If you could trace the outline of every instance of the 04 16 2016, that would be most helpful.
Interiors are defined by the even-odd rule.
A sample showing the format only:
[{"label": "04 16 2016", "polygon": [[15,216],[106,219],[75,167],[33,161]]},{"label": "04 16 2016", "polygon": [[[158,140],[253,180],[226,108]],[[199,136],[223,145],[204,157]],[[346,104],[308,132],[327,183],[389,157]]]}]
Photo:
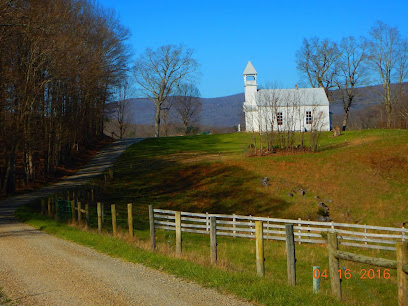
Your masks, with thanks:
[{"label": "04 16 2016", "polygon": [[[361,269],[359,274],[358,275],[360,279],[389,279],[391,275],[390,274],[390,270],[388,269]],[[349,279],[354,276],[355,278],[356,276],[357,275],[353,275],[352,271],[349,269],[339,269],[338,271],[340,280],[341,279]],[[321,270],[316,268],[313,272],[313,277],[316,279],[323,278],[327,279],[328,276],[327,269]]]}]

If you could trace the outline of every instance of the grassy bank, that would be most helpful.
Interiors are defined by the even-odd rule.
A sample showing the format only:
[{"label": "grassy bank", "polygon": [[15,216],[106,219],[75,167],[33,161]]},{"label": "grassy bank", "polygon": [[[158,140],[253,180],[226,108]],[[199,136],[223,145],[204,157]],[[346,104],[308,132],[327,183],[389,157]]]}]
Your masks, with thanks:
[{"label": "grassy bank", "polygon": [[[408,192],[406,188],[408,184],[408,132],[404,130],[365,130],[348,132],[338,138],[331,138],[329,133],[322,133],[320,150],[316,153],[284,151],[266,156],[248,157],[252,136],[244,133],[156,139],[148,139],[131,147],[115,164],[115,179],[104,191],[100,198],[104,201],[117,204],[131,202],[142,205],[153,204],[158,207],[185,211],[238,214],[290,218],[315,219],[317,211],[317,202],[322,201],[329,207],[332,218],[339,222],[394,226],[400,226],[407,221],[404,217],[408,214]],[[269,177],[271,186],[265,187],[260,184],[261,177]],[[306,196],[300,196],[292,191],[301,188],[306,190]]]},{"label": "grassy bank", "polygon": [[[148,240],[146,231],[136,231],[136,237],[132,239],[120,234],[121,238],[113,237],[108,234],[99,234],[93,231],[89,232],[57,222],[37,214],[28,208],[18,210],[18,217],[34,227],[61,238],[69,240],[94,249],[103,253],[135,263],[140,263],[153,268],[171,273],[179,277],[194,281],[202,285],[214,288],[222,292],[231,293],[246,300],[268,305],[297,305],[301,304],[318,305],[337,304],[334,298],[327,294],[328,287],[325,283],[322,287],[322,292],[318,295],[312,293],[311,282],[312,272],[308,273],[308,281],[295,288],[287,286],[282,278],[284,270],[277,266],[277,270],[270,268],[265,279],[258,278],[252,264],[247,266],[246,260],[242,261],[241,257],[232,256],[234,262],[228,263],[225,256],[231,256],[238,248],[245,252],[249,252],[249,257],[254,257],[247,241],[237,240],[235,246],[231,246],[231,241],[220,239],[220,258],[224,258],[218,266],[211,266],[205,254],[207,250],[203,242],[209,238],[198,235],[185,235],[185,253],[181,259],[174,257],[173,249],[167,241],[175,239],[164,231],[158,231],[158,252],[148,251]],[[283,251],[282,245],[275,248],[272,244],[267,247],[267,252],[275,252],[280,256]],[[236,270],[232,267],[241,267]],[[200,252],[194,252],[200,248]]]},{"label": "grassy bank", "polygon": [[[209,237],[205,235],[183,233],[183,253],[182,258],[175,258],[175,232],[161,230],[157,230],[157,252],[150,252],[150,247],[148,230],[136,230],[134,238],[128,237],[124,228],[120,230],[118,237],[112,237],[109,230],[105,227],[104,234],[96,234],[95,229],[87,232],[80,228],[62,224],[35,213],[32,209],[25,208],[18,211],[18,218],[37,228],[57,236],[89,247],[112,256],[122,258],[128,261],[143,264],[207,286],[215,288],[221,292],[232,293],[244,299],[267,305],[326,305],[330,303],[336,305],[337,301],[332,297],[329,279],[322,278],[320,293],[316,295],[312,293],[312,266],[320,266],[322,271],[328,268],[327,247],[323,245],[310,245],[306,244],[296,245],[297,271],[297,284],[295,288],[287,285],[285,243],[273,241],[265,241],[265,259],[266,275],[264,279],[258,278],[256,274],[255,249],[255,240],[225,237],[218,237],[218,264],[214,267],[210,262],[210,256]],[[395,270],[390,272],[390,278],[361,279],[363,269],[373,268],[366,265],[343,262],[340,264],[346,269],[350,269],[352,278],[343,280],[342,285],[344,298],[343,303],[353,305],[391,304],[396,303],[397,282]],[[395,259],[395,254],[391,252],[366,250],[357,249],[357,253],[384,258]],[[343,247],[342,250],[352,250]]]}]

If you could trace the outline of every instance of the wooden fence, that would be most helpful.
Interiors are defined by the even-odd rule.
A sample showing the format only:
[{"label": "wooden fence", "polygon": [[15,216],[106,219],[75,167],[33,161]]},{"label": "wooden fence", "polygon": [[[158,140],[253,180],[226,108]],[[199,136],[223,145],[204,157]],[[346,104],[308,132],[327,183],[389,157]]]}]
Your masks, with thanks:
[{"label": "wooden fence", "polygon": [[[296,266],[295,241],[299,242],[327,244],[329,253],[329,267],[332,292],[340,301],[342,298],[339,259],[345,260],[392,269],[397,269],[398,287],[398,305],[408,305],[408,242],[405,241],[406,228],[399,228],[372,226],[329,222],[331,223],[299,220],[268,218],[232,215],[193,213],[156,209],[150,206],[149,212],[152,249],[155,249],[155,229],[176,230],[176,255],[180,257],[182,250],[182,232],[188,232],[204,234],[210,234],[211,262],[215,263],[217,259],[217,235],[237,237],[254,238],[256,242],[256,266],[258,276],[265,277],[264,240],[286,240],[287,276],[289,285],[296,286]],[[396,250],[397,260],[370,257],[342,251],[338,249],[339,244],[365,248],[374,248],[388,250]],[[314,266],[313,277],[315,282],[315,268]],[[314,291],[316,286],[314,281]]]},{"label": "wooden fence", "polygon": [[[340,299],[342,298],[341,287],[339,276],[339,260],[346,260],[393,269],[397,269],[398,279],[398,297],[399,305],[408,305],[408,242],[406,238],[408,229],[402,228],[386,227],[329,222],[319,222],[296,219],[281,219],[265,217],[201,213],[194,213],[157,209],[149,204],[149,216],[151,249],[156,250],[155,229],[171,230],[176,232],[176,256],[182,256],[182,232],[188,232],[210,235],[210,249],[211,263],[215,264],[217,260],[217,236],[226,236],[248,238],[253,238],[256,242],[256,266],[258,276],[265,277],[264,239],[286,241],[287,271],[288,285],[296,286],[296,266],[295,243],[314,243],[327,245],[329,253],[329,269],[331,276],[332,293]],[[89,226],[90,212],[90,206],[96,210],[97,217],[98,231],[101,232],[104,221],[104,205],[95,200],[93,189],[80,192],[76,190],[65,191],[41,200],[41,212],[45,215],[58,219],[57,201],[67,201],[70,212],[69,219],[64,219],[60,221],[69,221]],[[390,260],[365,256],[338,250],[339,245],[392,251],[396,250],[397,260]],[[127,206],[127,223],[130,237],[134,236],[133,219],[133,206],[130,202]],[[112,223],[112,234],[117,235],[117,212],[116,205],[112,203],[110,211]],[[110,172],[100,178],[103,183],[114,173]]]},{"label": "wooden fence", "polygon": [[[341,272],[339,263],[339,259],[361,263],[390,269],[397,269],[398,293],[398,305],[408,305],[408,242],[397,241],[397,260],[393,260],[371,257],[338,250],[338,236],[336,232],[328,233],[329,272],[330,271],[332,293],[340,300],[342,299],[341,278]],[[346,273],[342,274],[347,279]]]},{"label": "wooden fence", "polygon": [[[395,246],[397,241],[408,241],[408,229],[405,228],[387,227],[330,222],[320,222],[297,219],[284,219],[235,215],[200,213],[180,212],[181,216],[181,231],[188,232],[206,234],[210,234],[210,218],[215,216],[217,227],[217,235],[247,238],[255,238],[255,221],[262,221],[264,239],[286,241],[285,224],[294,224],[294,230],[295,242],[302,243],[313,243],[322,244],[327,242],[326,237],[327,233],[334,231],[338,233],[339,244],[347,246],[395,251]],[[154,209],[154,223],[157,229],[176,230],[176,211],[159,209]]]}]

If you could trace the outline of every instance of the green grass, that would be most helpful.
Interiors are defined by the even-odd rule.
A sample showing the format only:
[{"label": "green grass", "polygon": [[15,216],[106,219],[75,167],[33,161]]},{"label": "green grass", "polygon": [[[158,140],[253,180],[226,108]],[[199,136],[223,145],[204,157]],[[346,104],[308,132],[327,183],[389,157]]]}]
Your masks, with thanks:
[{"label": "green grass", "polygon": [[[109,233],[109,228],[104,227],[104,234],[98,234],[94,230],[86,232],[78,228],[62,224],[35,213],[32,209],[26,207],[18,210],[17,214],[18,218],[37,228],[61,238],[69,240],[89,247],[112,256],[122,258],[130,262],[139,263],[155,268],[218,290],[222,292],[232,293],[244,299],[267,305],[317,305],[338,304],[331,294],[330,280],[321,280],[321,292],[317,295],[312,293],[312,267],[318,265],[323,270],[328,268],[327,247],[323,245],[296,245],[297,270],[297,286],[294,288],[287,285],[285,243],[273,241],[265,241],[265,257],[266,277],[262,279],[256,276],[255,249],[255,240],[225,237],[218,237],[218,263],[215,267],[210,264],[209,236],[183,232],[183,255],[181,259],[175,257],[175,235],[173,231],[157,230],[157,252],[149,252],[149,237],[148,230],[137,230],[133,239],[126,236],[124,227],[119,234],[119,238],[112,237]],[[370,269],[370,266],[345,262],[341,262],[342,266],[351,270],[352,279],[342,281],[344,299],[343,303],[353,305],[371,305],[377,303],[385,304],[396,303],[397,288],[395,271],[391,271],[391,279],[359,279],[363,268]],[[358,253],[377,257],[390,258],[396,257],[391,252],[358,250]]]},{"label": "green grass", "polygon": [[[119,227],[126,228],[126,203],[134,203],[136,239],[127,244],[122,240],[105,235],[100,236],[94,233],[84,233],[77,229],[58,224],[28,212],[25,218],[29,223],[61,237],[91,246],[100,251],[169,272],[244,298],[266,304],[337,304],[330,294],[330,281],[322,281],[320,295],[311,294],[312,266],[319,265],[324,269],[328,269],[327,246],[296,244],[298,285],[295,289],[286,285],[286,268],[285,245],[279,242],[266,242],[266,278],[261,280],[256,277],[254,241],[246,239],[219,238],[219,265],[210,268],[208,236],[189,234],[183,234],[183,259],[174,258],[175,238],[173,232],[157,231],[158,253],[148,252],[148,233],[147,204],[153,204],[158,208],[197,212],[204,212],[292,218],[315,219],[317,208],[315,196],[319,196],[330,208],[331,215],[335,221],[353,223],[394,226],[400,226],[408,212],[408,193],[406,189],[408,182],[408,132],[404,130],[365,130],[347,132],[339,138],[330,138],[331,133],[322,133],[319,152],[281,152],[267,156],[249,157],[252,135],[244,133],[151,139],[147,139],[133,146],[125,152],[115,164],[115,178],[95,197],[105,205],[105,218],[104,231],[111,232],[109,212],[110,204],[117,204]],[[352,271],[353,278],[342,282],[345,304],[396,304],[396,277],[393,271],[390,279],[360,279],[361,269],[372,267],[345,262],[340,263]],[[395,259],[395,253],[342,248],[350,251],[377,257]],[[305,196],[288,197],[288,193],[299,186],[308,190]],[[266,176],[270,178],[271,186],[267,188],[260,185],[259,179]],[[91,227],[96,228],[95,208],[91,207]],[[20,217],[24,218],[24,212],[20,212]]]},{"label": "green grass", "polygon": [[[137,237],[131,242],[109,235],[83,231],[77,228],[62,224],[37,214],[27,207],[18,210],[17,216],[32,226],[55,236],[78,243],[114,257],[122,258],[130,262],[140,263],[153,268],[168,272],[177,276],[194,281],[202,285],[214,288],[222,292],[232,293],[244,299],[268,305],[295,305],[304,304],[317,305],[338,304],[333,297],[327,294],[327,286],[323,286],[322,294],[316,295],[312,293],[310,280],[302,285],[295,288],[285,285],[281,277],[285,269],[269,270],[265,279],[257,277],[255,271],[249,271],[246,262],[241,262],[241,268],[237,270],[231,270],[227,265],[211,266],[207,264],[202,264],[192,261],[189,254],[194,252],[197,247],[207,243],[208,238],[200,235],[185,235],[185,258],[181,259],[176,258],[172,255],[169,256],[168,239],[174,239],[163,231],[158,232],[158,248],[161,252],[151,252],[139,246],[147,242],[146,233],[135,232]],[[231,248],[229,239],[219,239],[221,258],[235,252]],[[242,254],[248,252],[248,257],[253,257],[252,252],[248,248],[248,241],[236,240],[238,248],[242,249]],[[271,252],[276,250],[272,244],[267,246],[266,251]],[[234,258],[239,262],[243,258]],[[200,258],[203,254],[195,254]],[[283,246],[279,246],[280,253]],[[202,247],[203,251],[209,249]]]},{"label": "green grass", "polygon": [[[320,151],[315,153],[281,152],[267,156],[248,157],[248,147],[252,140],[252,135],[243,133],[148,139],[133,146],[122,155],[115,165],[115,178],[98,197],[105,203],[125,204],[131,201],[141,206],[154,203],[155,207],[186,211],[237,214],[290,218],[315,219],[317,211],[317,201],[314,197],[319,196],[330,208],[332,218],[339,222],[394,226],[401,226],[408,211],[406,204],[408,197],[406,187],[408,183],[408,132],[404,130],[364,130],[347,132],[340,137],[330,138],[331,133],[322,133]],[[288,196],[292,190],[301,187],[307,190],[306,197]],[[271,186],[267,188],[260,185],[259,179],[266,176],[271,180]]]}]

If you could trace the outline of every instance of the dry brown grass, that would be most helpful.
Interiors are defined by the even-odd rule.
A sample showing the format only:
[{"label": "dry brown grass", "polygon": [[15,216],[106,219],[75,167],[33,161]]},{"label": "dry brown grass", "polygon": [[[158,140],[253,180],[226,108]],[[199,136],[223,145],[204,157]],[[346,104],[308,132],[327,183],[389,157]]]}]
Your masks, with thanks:
[{"label": "dry brown grass", "polygon": [[[408,152],[408,145],[395,146],[391,149],[387,147],[378,147],[375,143],[375,136],[362,140],[356,139],[348,143],[348,146],[327,156],[319,153],[307,154],[281,152],[276,155],[283,158],[267,157],[242,158],[236,157],[223,158],[220,163],[218,154],[200,155],[189,154],[172,155],[171,158],[186,165],[192,165],[204,161],[213,162],[197,169],[193,167],[186,167],[178,173],[180,177],[204,177],[205,183],[201,180],[191,185],[191,190],[200,195],[192,198],[189,204],[202,211],[211,211],[214,200],[214,192],[221,188],[237,191],[232,193],[225,192],[222,201],[228,201],[239,195],[242,190],[254,194],[254,202],[260,201],[260,204],[246,206],[242,203],[236,206],[235,212],[246,214],[309,219],[315,219],[317,210],[316,205],[319,201],[325,202],[330,208],[332,219],[341,222],[384,224],[392,225],[401,223],[405,220],[396,220],[404,210],[401,205],[405,199],[391,180],[401,183],[407,183],[408,161],[405,152]],[[236,168],[255,177],[248,180],[242,180],[242,185],[238,188],[229,175],[228,168]],[[267,187],[261,186],[258,179],[265,176],[270,178],[271,186]],[[292,191],[300,187],[306,189],[306,196],[300,196]],[[288,197],[289,192],[296,194],[293,198]],[[168,202],[167,206],[172,207],[174,203]],[[319,196],[322,200],[316,200],[314,196]],[[393,218],[393,224],[388,222]],[[391,213],[394,217],[390,218]]]}]

